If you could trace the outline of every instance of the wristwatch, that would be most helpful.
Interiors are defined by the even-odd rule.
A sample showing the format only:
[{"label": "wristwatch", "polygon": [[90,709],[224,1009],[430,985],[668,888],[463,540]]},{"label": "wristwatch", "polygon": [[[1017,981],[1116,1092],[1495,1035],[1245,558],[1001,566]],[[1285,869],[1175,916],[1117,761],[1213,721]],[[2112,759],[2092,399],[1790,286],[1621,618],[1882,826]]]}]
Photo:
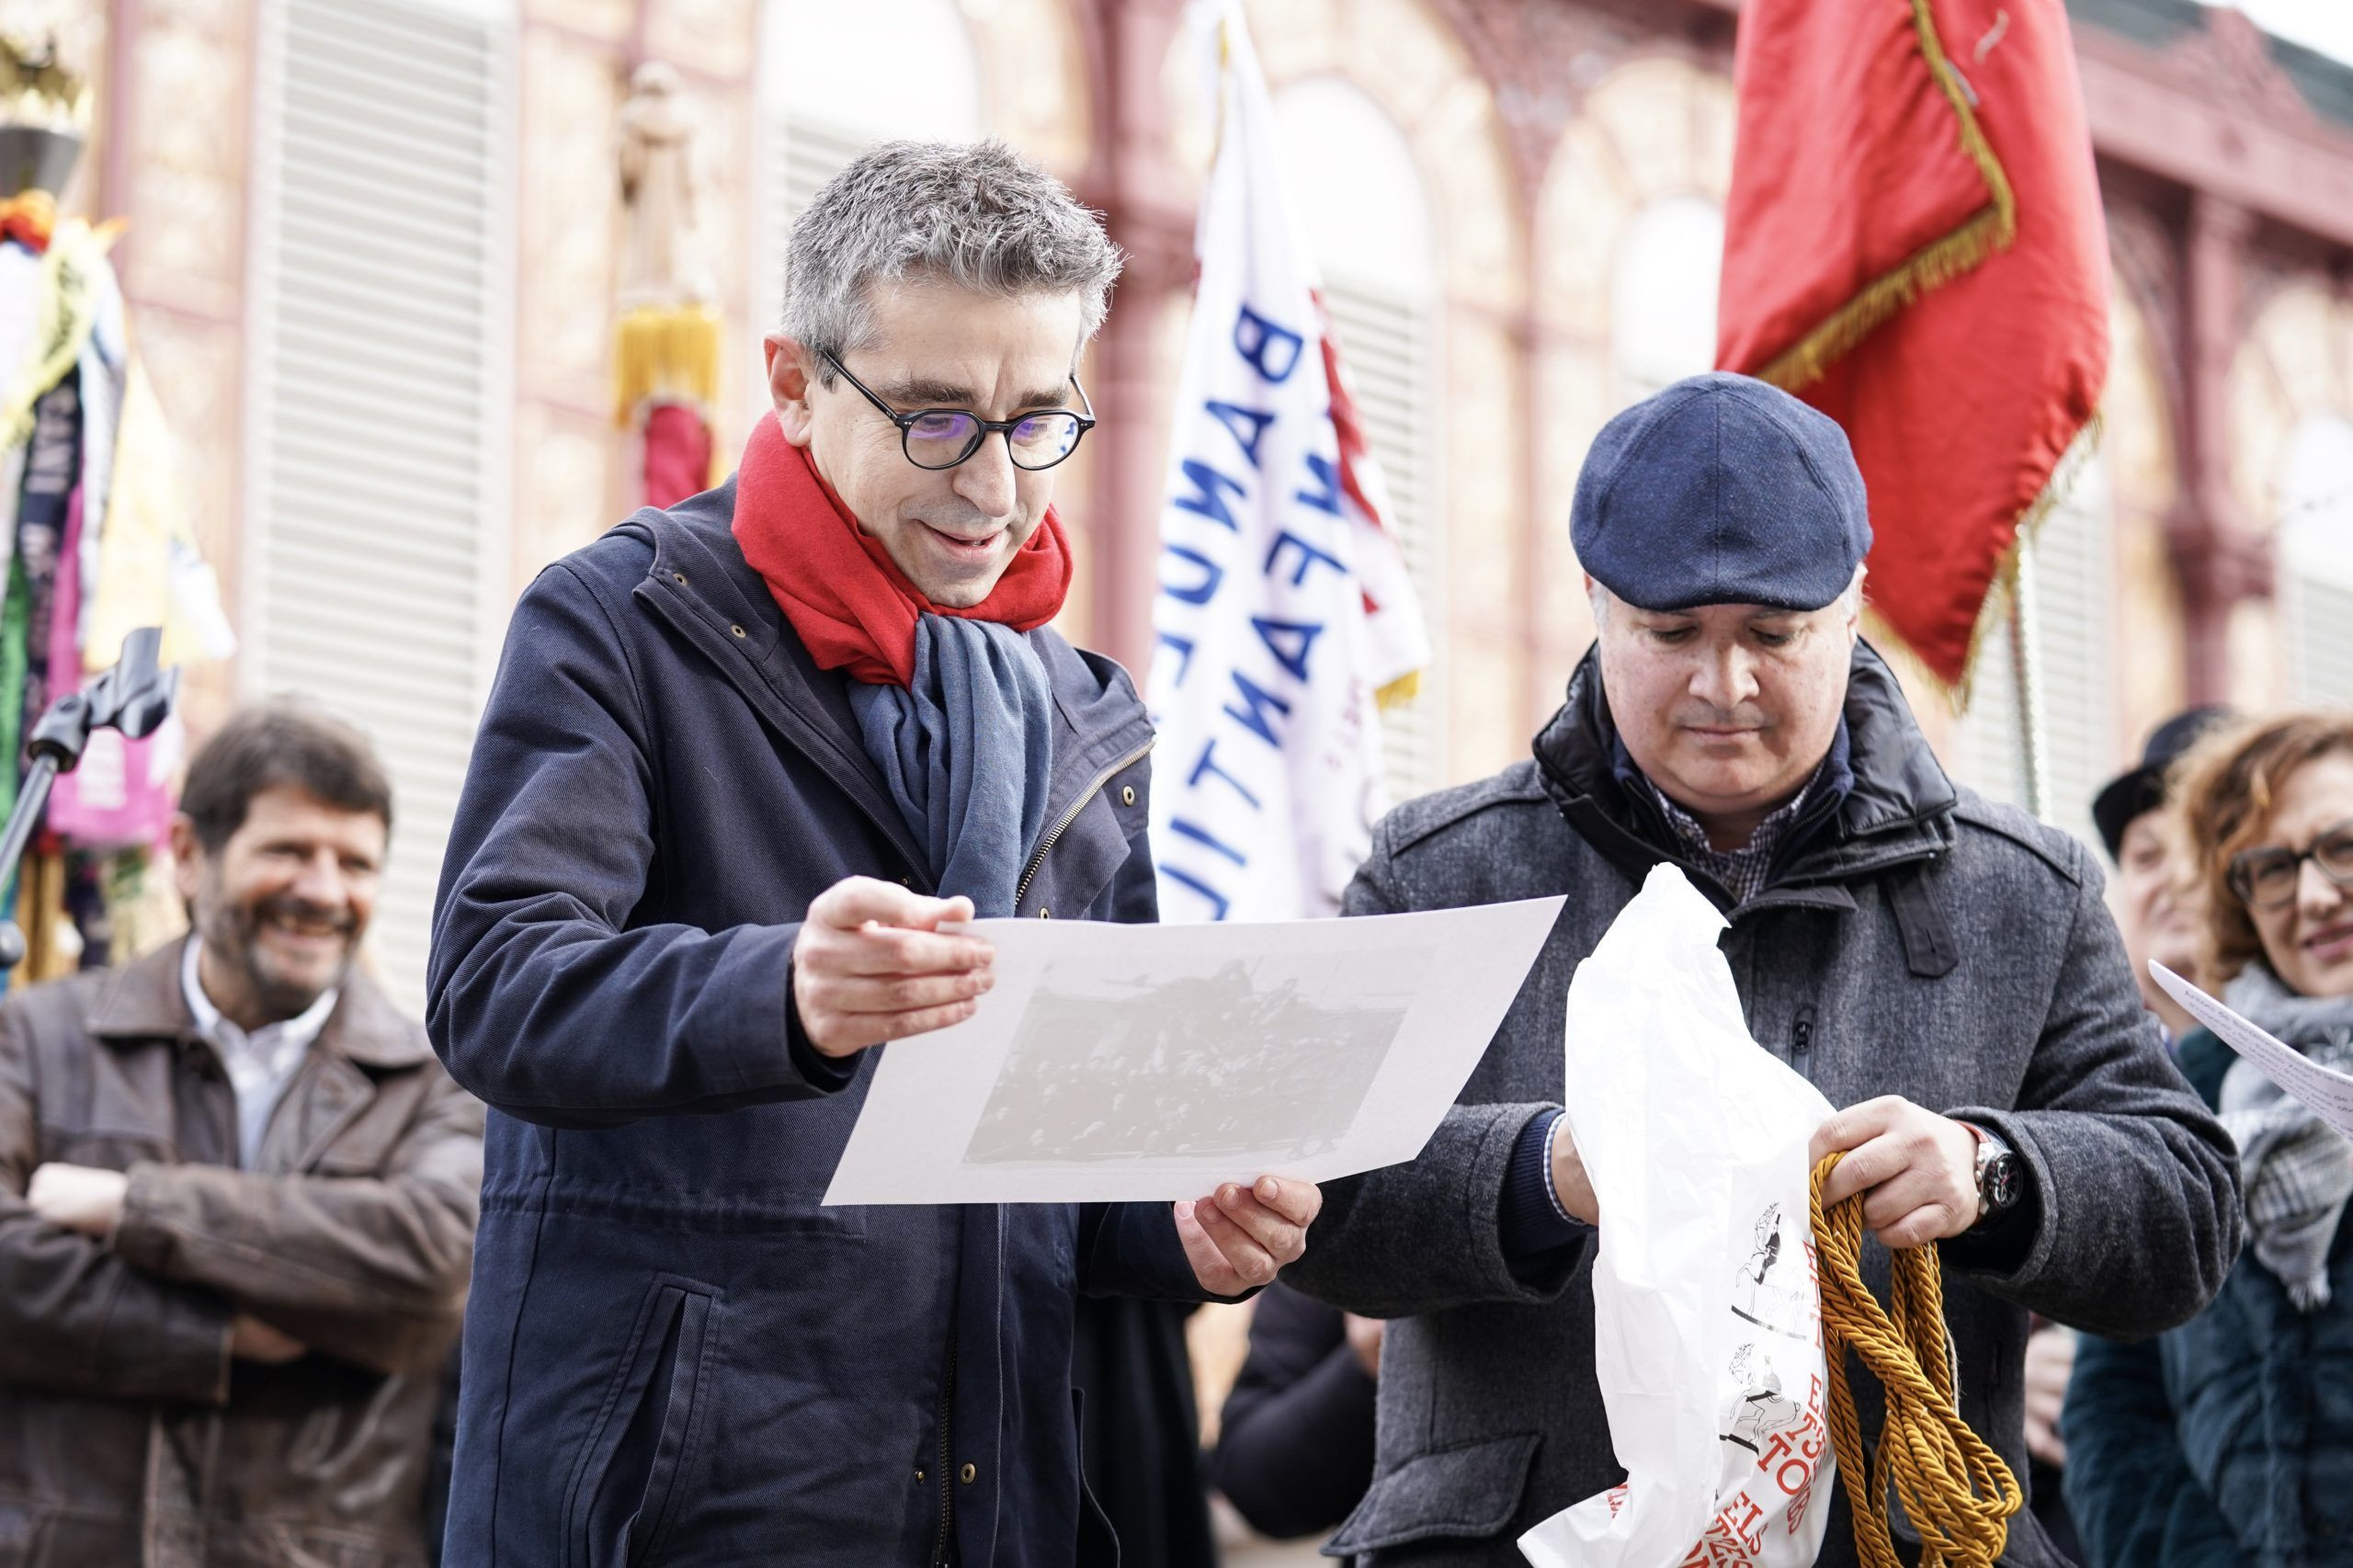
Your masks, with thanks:
[{"label": "wristwatch", "polygon": [[1998,1135],[1978,1125],[1964,1121],[1963,1125],[1976,1140],[1974,1174],[1980,1202],[1978,1221],[1982,1223],[2013,1208],[2021,1195],[2024,1174],[2021,1159]]}]

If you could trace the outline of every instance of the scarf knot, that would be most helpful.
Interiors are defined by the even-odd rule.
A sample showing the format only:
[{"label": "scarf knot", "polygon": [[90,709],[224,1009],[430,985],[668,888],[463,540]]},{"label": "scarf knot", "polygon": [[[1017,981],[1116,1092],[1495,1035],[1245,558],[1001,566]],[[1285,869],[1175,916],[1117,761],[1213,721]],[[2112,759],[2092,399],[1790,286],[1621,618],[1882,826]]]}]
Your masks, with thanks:
[{"label": "scarf knot", "polygon": [[983,601],[968,608],[942,608],[922,594],[823,483],[805,450],[785,440],[772,413],[756,424],[740,465],[733,536],[816,664],[850,676],[849,700],[864,748],[881,774],[894,805],[928,858],[934,886],[942,896],[967,895],[982,918],[1012,915],[1029,852],[1042,830],[1051,778],[1055,709],[1045,666],[1029,635],[1060,610],[1070,579],[1072,561],[1058,520],[1051,508]]},{"label": "scarf knot", "polygon": [[998,622],[1024,633],[1046,624],[1062,609],[1074,564],[1063,526],[1051,506],[982,603],[966,608],[937,605],[908,579],[879,540],[865,532],[818,475],[807,451],[785,438],[772,412],[756,423],[739,468],[733,535],[820,669],[842,669],[855,681],[908,687],[915,678],[917,626],[923,616]]}]

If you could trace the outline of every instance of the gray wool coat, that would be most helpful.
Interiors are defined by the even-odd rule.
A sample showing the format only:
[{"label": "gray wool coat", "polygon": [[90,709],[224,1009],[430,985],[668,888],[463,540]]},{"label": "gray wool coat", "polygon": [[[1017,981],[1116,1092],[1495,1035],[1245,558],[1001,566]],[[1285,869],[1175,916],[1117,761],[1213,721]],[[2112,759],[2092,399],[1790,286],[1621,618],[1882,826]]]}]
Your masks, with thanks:
[{"label": "gray wool coat", "polygon": [[[1958,1355],[1962,1415],[2023,1477],[2022,1356],[2031,1312],[2109,1336],[2141,1337],[2182,1323],[2213,1297],[2240,1245],[2239,1194],[2233,1145],[2168,1061],[2158,1027],[2142,1006],[2089,854],[2074,839],[1947,781],[1881,660],[1865,646],[1856,653],[1845,710],[1852,784],[1831,818],[1794,836],[1762,892],[1733,908],[1723,941],[1755,1040],[1811,1078],[1837,1107],[1892,1093],[1993,1129],[2025,1157],[2035,1207],[1995,1245],[1965,1238],[1943,1244],[1947,1312]],[[1348,914],[1399,912],[1564,894],[1569,903],[1465,1092],[1417,1161],[1324,1186],[1325,1208],[1287,1283],[1349,1310],[1392,1319],[1382,1356],[1375,1482],[1325,1551],[1372,1568],[1523,1568],[1514,1540],[1540,1519],[1620,1481],[1596,1381],[1589,1242],[1562,1251],[1544,1278],[1524,1278],[1505,1257],[1497,1220],[1507,1160],[1521,1129],[1563,1094],[1560,1035],[1569,978],[1655,863],[1674,859],[1723,906],[1729,895],[1684,860],[1647,790],[1627,790],[1596,659],[1589,653],[1528,762],[1392,812],[1345,903]],[[2023,1514],[2012,1528],[2006,1565],[2054,1568],[2064,1562]],[[1820,1563],[1856,1563],[1842,1482]],[[1866,1438],[1881,1429],[1878,1389],[1862,1374],[1855,1381]],[[1866,1270],[1884,1298],[1888,1256],[1872,1243]]]}]

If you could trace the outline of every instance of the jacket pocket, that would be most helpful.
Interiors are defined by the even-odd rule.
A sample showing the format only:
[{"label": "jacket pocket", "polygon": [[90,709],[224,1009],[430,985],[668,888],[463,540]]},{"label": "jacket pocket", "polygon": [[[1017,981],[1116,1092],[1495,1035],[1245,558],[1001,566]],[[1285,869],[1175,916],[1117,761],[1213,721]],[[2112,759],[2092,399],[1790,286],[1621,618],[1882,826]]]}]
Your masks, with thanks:
[{"label": "jacket pocket", "polygon": [[714,1291],[694,1281],[658,1275],[649,1288],[566,1490],[564,1538],[566,1568],[625,1568],[654,1562],[673,1523],[684,1480],[692,1474],[710,1402],[707,1386],[716,1335]]},{"label": "jacket pocket", "polygon": [[1347,1556],[1433,1538],[1488,1540],[1506,1529],[1519,1506],[1540,1435],[1528,1432],[1415,1455],[1375,1481],[1358,1507],[1324,1549],[1326,1555]]}]

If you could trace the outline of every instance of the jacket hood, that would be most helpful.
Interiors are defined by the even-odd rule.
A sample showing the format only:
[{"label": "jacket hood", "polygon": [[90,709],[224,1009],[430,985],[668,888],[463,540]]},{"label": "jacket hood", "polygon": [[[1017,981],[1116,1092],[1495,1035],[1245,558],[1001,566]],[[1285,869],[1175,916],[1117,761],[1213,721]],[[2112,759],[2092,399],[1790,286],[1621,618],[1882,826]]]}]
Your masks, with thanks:
[{"label": "jacket hood", "polygon": [[[1843,711],[1852,783],[1831,820],[1812,829],[1774,880],[1777,884],[1837,881],[1897,861],[1939,855],[1950,845],[1957,792],[1922,734],[1891,668],[1867,642],[1857,641]],[[1613,761],[1619,748],[1618,733],[1603,687],[1597,646],[1588,650],[1571,677],[1563,705],[1534,739],[1533,752],[1547,790],[1569,820],[1617,864],[1637,877],[1662,858],[1686,864],[1681,846],[1652,800],[1629,793],[1618,781]]]}]

